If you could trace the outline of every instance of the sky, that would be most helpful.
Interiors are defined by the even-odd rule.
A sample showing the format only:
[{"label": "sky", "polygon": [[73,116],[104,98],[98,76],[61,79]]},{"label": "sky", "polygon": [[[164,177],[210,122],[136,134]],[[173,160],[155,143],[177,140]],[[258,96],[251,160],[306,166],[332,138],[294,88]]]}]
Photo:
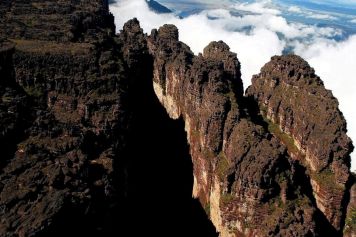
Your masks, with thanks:
[{"label": "sky", "polygon": [[[198,0],[157,0],[175,12],[168,14],[158,14],[150,10],[144,0],[118,0],[116,4],[111,4],[110,9],[114,15],[118,32],[122,28],[123,24],[134,17],[138,18],[144,31],[149,34],[153,28],[158,28],[166,23],[174,24],[179,28],[180,40],[187,44],[195,54],[199,53],[212,41],[223,40],[229,45],[232,51],[236,52],[242,65],[242,77],[245,89],[251,84],[252,75],[259,73],[262,66],[269,61],[273,55],[280,55],[286,52],[293,52],[307,60],[324,82],[326,88],[332,90],[333,94],[339,100],[340,108],[348,122],[348,135],[356,142],[356,106],[352,104],[356,102],[356,48],[356,9],[356,0],[343,0],[339,1],[327,0],[313,0],[309,1],[303,0],[261,0],[255,1],[219,0],[210,0],[206,1]],[[352,155],[352,170],[356,171],[356,158],[355,151]]]}]

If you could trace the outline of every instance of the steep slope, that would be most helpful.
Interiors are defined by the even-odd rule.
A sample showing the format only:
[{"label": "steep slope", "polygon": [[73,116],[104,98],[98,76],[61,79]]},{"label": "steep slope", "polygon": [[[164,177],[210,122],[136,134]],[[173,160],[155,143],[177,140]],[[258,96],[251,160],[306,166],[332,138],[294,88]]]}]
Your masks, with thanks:
[{"label": "steep slope", "polygon": [[86,1],[32,1],[16,0],[0,2],[0,169],[0,236],[124,236],[147,235],[163,236],[172,235],[191,236],[223,236],[342,236],[342,230],[345,225],[345,236],[353,236],[354,224],[355,194],[349,170],[352,144],[346,133],[346,123],[335,99],[307,63],[296,55],[273,57],[254,78],[245,97],[237,55],[222,41],[210,43],[199,56],[194,55],[187,45],[179,41],[178,29],[172,25],[166,25],[146,36],[136,19],[128,21],[119,35],[114,35],[115,26],[106,0]]},{"label": "steep slope", "polygon": [[326,90],[320,78],[316,76],[314,70],[300,57],[291,55],[283,57],[273,57],[271,61],[262,68],[261,73],[253,78],[252,86],[248,88],[247,95],[252,97],[258,102],[262,115],[271,122],[271,127],[276,127],[277,132],[281,133],[281,140],[288,146],[292,158],[297,160],[307,168],[316,201],[318,207],[337,230],[342,230],[342,220],[345,214],[345,203],[350,175],[350,154],[353,149],[351,141],[346,134],[346,122],[338,107],[338,103],[330,91]]},{"label": "steep slope", "polygon": [[153,83],[156,94],[172,119],[184,118],[193,164],[194,182],[193,193],[209,211],[213,223],[222,236],[316,236],[329,234],[336,235],[336,232],[318,210],[311,192],[311,188],[304,183],[303,168],[293,161],[290,157],[285,146],[275,137],[270,134],[265,123],[259,119],[253,110],[253,104],[243,97],[243,90],[240,74],[240,65],[235,54],[231,53],[227,45],[222,42],[213,42],[205,48],[203,55],[194,56],[188,46],[178,41],[178,31],[176,27],[171,25],[165,25],[157,31],[153,30],[148,40],[148,46],[154,58],[154,74]]},{"label": "steep slope", "polygon": [[347,237],[352,237],[356,235],[356,191],[355,174],[352,175],[352,179],[351,181],[353,184],[350,191],[350,200],[348,205],[346,218],[345,221],[344,236]]},{"label": "steep slope", "polygon": [[5,0],[0,2],[0,25],[7,25],[0,28],[0,34],[9,38],[20,39],[32,39],[58,41],[90,41],[102,38],[106,34],[115,32],[115,28],[112,15],[108,12],[108,4],[107,0],[96,0],[88,2],[84,0],[75,1],[59,0],[33,0],[29,1],[25,0]]},{"label": "steep slope", "polygon": [[9,156],[16,148],[16,143],[20,140],[24,130],[28,124],[28,120],[32,120],[28,109],[29,101],[25,93],[16,83],[12,59],[12,55],[14,51],[14,45],[10,42],[0,40],[0,73],[1,77],[0,82],[0,122],[1,120],[0,129],[0,149],[2,154],[0,160],[0,167],[3,167],[6,163]]},{"label": "steep slope", "polygon": [[[1,10],[7,13],[1,15],[1,30],[6,30],[5,34],[15,45],[15,50],[6,54],[6,70],[14,72],[8,80],[19,88],[16,98],[7,92],[2,98],[2,106],[7,106],[8,101],[19,100],[18,108],[22,103],[19,96],[28,97],[31,102],[31,120],[26,130],[21,122],[12,149],[6,158],[8,163],[2,170],[0,176],[1,188],[0,199],[1,213],[0,236],[76,236],[80,234],[109,235],[118,231],[112,220],[120,199],[121,183],[117,177],[122,174],[120,163],[113,160],[120,160],[126,140],[125,136],[128,124],[126,92],[128,84],[119,45],[115,41],[113,33],[113,21],[106,22],[113,19],[104,0],[87,3],[76,1],[18,1],[1,1]],[[16,118],[8,118],[9,114],[1,117],[1,123],[8,130],[18,125],[10,125],[5,121],[16,122]],[[7,108],[11,116],[21,118],[21,114],[17,114],[11,107]],[[36,20],[32,25],[26,25],[23,21]],[[26,109],[18,109],[26,118]],[[11,134],[2,133],[7,141]],[[13,52],[13,68],[11,57]]]}]

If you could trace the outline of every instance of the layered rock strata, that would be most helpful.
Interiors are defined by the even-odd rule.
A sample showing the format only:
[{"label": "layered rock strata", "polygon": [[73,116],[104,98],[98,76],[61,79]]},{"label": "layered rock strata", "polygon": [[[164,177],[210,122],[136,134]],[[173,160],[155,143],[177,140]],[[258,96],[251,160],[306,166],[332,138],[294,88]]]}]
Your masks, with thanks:
[{"label": "layered rock strata", "polygon": [[[1,72],[6,69],[5,74],[1,74],[1,112],[4,108],[9,113],[1,114],[2,139],[10,141],[11,152],[0,160],[6,160],[6,166],[1,170],[0,179],[0,236],[75,236],[84,234],[111,235],[116,227],[112,224],[120,198],[117,190],[121,187],[117,177],[122,173],[118,161],[121,156],[126,140],[125,136],[128,124],[127,105],[127,89],[128,85],[120,46],[113,34],[113,20],[105,1],[94,1],[90,3],[77,1],[1,1],[1,24],[12,27],[1,27],[1,35],[6,35],[15,46],[15,50],[1,50]],[[21,131],[21,137],[9,140],[10,132],[17,129]],[[25,108],[19,108],[25,105],[25,97],[32,103],[28,115]],[[23,122],[17,123],[23,119],[30,124]]]},{"label": "layered rock strata", "polygon": [[[278,136],[272,135],[266,123],[255,114],[253,104],[242,93],[243,89],[239,71],[240,65],[236,57],[224,42],[213,42],[205,48],[202,55],[194,56],[189,47],[179,41],[177,27],[167,24],[157,31],[153,30],[148,40],[148,46],[154,58],[154,73],[153,84],[157,96],[172,119],[184,118],[194,169],[194,179],[193,196],[199,199],[209,210],[211,219],[222,236],[237,236],[242,235],[251,236],[318,236],[322,231],[323,224],[329,225],[320,212],[311,191],[311,187],[303,183],[309,178],[302,173],[303,167],[292,158],[294,156]],[[345,188],[338,192],[342,195],[337,205],[342,206],[341,201],[345,193]],[[336,222],[335,233],[340,229],[340,222]],[[327,211],[334,212],[333,206],[327,206]],[[348,137],[344,135],[339,138],[349,142]],[[349,172],[345,170],[345,183]],[[334,227],[324,227],[332,231]],[[339,211],[339,220],[342,215],[342,211]],[[334,225],[333,219],[328,220]],[[249,89],[249,95],[254,93]],[[288,60],[288,56],[281,58]]]},{"label": "layered rock strata", "polygon": [[350,198],[347,210],[347,213],[345,221],[344,234],[345,237],[352,237],[356,236],[356,189],[355,178],[355,174],[353,174],[352,179],[353,184],[350,191]]},{"label": "layered rock strata", "polygon": [[[197,209],[205,211],[221,236],[342,236],[343,226],[346,237],[354,234],[354,188],[350,189],[353,180],[349,174],[350,157],[353,147],[346,133],[346,123],[331,92],[326,89],[311,67],[299,57],[290,55],[272,58],[255,77],[245,96],[237,55],[222,41],[210,43],[199,56],[194,55],[187,45],[179,41],[178,29],[172,25],[166,25],[146,36],[136,19],[128,21],[119,35],[114,35],[115,26],[106,1],[32,1],[17,0],[0,2],[0,150],[0,236],[76,236],[80,235],[109,236],[155,233],[164,236],[168,234],[164,227],[181,235],[217,236],[209,221],[190,233],[186,231],[196,227]],[[171,185],[165,186],[159,181],[168,177]],[[129,229],[132,223],[139,223],[141,228]],[[150,220],[153,212],[160,217],[156,220]],[[188,216],[181,220],[180,215]]]},{"label": "layered rock strata", "polygon": [[333,96],[331,91],[326,90],[320,78],[316,75],[314,70],[300,57],[291,55],[283,57],[273,57],[271,61],[262,68],[261,73],[252,79],[252,86],[248,88],[247,95],[253,97],[258,103],[262,115],[278,130],[282,133],[280,137],[282,143],[288,146],[292,158],[301,162],[308,170],[315,199],[318,207],[337,230],[341,230],[344,213],[343,203],[346,198],[350,174],[349,170],[350,164],[350,153],[354,150],[351,141],[347,134],[346,122],[338,107],[338,101]]}]

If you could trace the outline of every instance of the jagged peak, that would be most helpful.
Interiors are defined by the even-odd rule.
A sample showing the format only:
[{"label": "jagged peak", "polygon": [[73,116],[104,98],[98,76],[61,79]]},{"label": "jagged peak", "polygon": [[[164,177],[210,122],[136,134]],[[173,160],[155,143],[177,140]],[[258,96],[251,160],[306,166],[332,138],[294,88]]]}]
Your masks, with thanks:
[{"label": "jagged peak", "polygon": [[307,86],[312,84],[317,85],[324,86],[323,81],[317,76],[316,76],[314,68],[311,67],[308,62],[301,57],[297,55],[289,54],[291,55],[273,56],[271,59],[271,61],[264,65],[261,70],[261,75],[269,74],[273,73],[276,79],[286,80],[285,82],[292,85],[306,83]]},{"label": "jagged peak", "polygon": [[143,31],[140,25],[140,23],[138,19],[136,18],[134,18],[130,20],[124,24],[122,32],[139,33],[143,33]]},{"label": "jagged peak", "polygon": [[204,48],[203,52],[203,56],[206,58],[214,58],[218,55],[222,54],[230,53],[230,48],[225,42],[221,41],[214,41],[210,43],[209,44],[209,45]]},{"label": "jagged peak", "polygon": [[166,24],[159,28],[158,33],[158,37],[166,39],[170,39],[178,41],[179,39],[179,32],[178,28],[174,25],[170,24]]}]

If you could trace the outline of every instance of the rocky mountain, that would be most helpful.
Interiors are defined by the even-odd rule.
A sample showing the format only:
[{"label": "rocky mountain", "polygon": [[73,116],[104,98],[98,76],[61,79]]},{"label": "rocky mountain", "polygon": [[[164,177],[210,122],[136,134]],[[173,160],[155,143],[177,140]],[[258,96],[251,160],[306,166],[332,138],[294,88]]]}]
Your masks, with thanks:
[{"label": "rocky mountain", "polygon": [[0,199],[0,236],[122,236],[150,235],[161,236],[173,235],[190,236],[355,236],[355,193],[354,178],[350,172],[350,153],[354,150],[351,141],[346,134],[346,123],[331,92],[325,89],[322,81],[302,58],[294,55],[273,57],[252,80],[252,84],[244,94],[238,57],[223,41],[210,43],[201,55],[194,55],[188,46],[179,41],[179,30],[173,25],[165,25],[148,35],[144,34],[136,18],[128,22],[116,36],[113,16],[109,12],[107,1],[35,1],[13,0],[0,3]]}]

